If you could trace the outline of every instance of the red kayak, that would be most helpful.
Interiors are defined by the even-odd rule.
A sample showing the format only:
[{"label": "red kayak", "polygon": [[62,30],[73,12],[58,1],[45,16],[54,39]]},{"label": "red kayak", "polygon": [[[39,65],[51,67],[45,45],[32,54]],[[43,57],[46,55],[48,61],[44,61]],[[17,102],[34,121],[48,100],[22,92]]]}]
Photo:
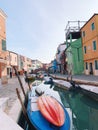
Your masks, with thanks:
[{"label": "red kayak", "polygon": [[49,96],[43,95],[39,97],[37,102],[38,104],[39,109],[41,113],[48,121],[57,126],[62,126],[64,124],[65,120],[65,115],[64,110],[58,101],[54,98]]}]

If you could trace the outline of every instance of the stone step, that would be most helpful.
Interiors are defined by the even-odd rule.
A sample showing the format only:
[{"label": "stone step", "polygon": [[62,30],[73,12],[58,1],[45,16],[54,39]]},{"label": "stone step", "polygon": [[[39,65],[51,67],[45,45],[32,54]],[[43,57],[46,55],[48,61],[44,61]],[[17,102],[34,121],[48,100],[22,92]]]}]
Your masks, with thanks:
[{"label": "stone step", "polygon": [[1,110],[0,111],[0,128],[3,130],[23,130],[20,126],[9,117],[6,113]]},{"label": "stone step", "polygon": [[0,98],[0,110],[5,111],[8,104],[8,102],[9,98],[5,97],[7,98]]}]

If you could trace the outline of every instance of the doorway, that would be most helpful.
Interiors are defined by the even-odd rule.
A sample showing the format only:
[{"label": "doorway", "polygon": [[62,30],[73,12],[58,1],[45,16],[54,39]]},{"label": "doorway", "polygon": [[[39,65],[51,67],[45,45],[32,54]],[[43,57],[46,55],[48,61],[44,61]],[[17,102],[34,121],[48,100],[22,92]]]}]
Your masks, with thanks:
[{"label": "doorway", "polygon": [[89,70],[90,74],[93,74],[93,64],[91,63],[89,64],[89,68],[90,72]]}]

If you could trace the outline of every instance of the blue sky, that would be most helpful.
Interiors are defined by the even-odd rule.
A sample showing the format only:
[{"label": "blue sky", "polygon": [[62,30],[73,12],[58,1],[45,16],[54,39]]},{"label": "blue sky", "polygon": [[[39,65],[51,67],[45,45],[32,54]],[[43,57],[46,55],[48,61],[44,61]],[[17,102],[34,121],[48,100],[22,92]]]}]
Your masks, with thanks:
[{"label": "blue sky", "polygon": [[6,31],[7,49],[28,57],[34,59],[32,60],[37,59],[43,62],[44,63],[48,63],[52,60],[54,59],[56,52],[57,46],[65,41],[65,32],[64,30],[66,26],[68,21],[76,21],[74,20],[87,21],[94,13],[98,13],[98,0],[70,0],[0,0],[0,8],[5,12],[7,16],[6,23]]}]

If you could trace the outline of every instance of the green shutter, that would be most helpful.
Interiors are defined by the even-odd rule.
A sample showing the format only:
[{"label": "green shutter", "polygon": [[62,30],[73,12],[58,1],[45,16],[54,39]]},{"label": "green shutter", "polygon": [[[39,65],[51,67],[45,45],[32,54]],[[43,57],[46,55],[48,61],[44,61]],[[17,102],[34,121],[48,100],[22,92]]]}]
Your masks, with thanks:
[{"label": "green shutter", "polygon": [[94,30],[95,28],[95,26],[93,22],[91,25],[91,29]]},{"label": "green shutter", "polygon": [[5,51],[6,51],[6,41],[4,40],[2,40],[2,50]]},{"label": "green shutter", "polygon": [[95,69],[98,70],[98,61],[96,59],[95,62]]},{"label": "green shutter", "polygon": [[96,41],[93,41],[93,49],[96,50]]}]

